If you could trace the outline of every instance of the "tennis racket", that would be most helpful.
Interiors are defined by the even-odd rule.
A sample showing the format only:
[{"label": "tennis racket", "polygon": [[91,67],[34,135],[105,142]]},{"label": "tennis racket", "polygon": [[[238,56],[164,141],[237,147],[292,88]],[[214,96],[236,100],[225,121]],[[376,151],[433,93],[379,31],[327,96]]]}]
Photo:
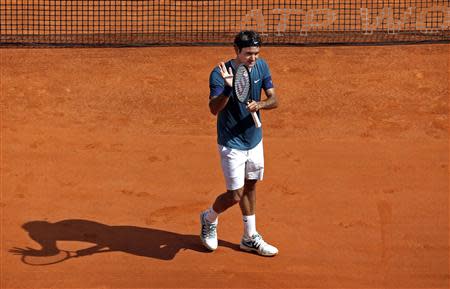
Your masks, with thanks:
[{"label": "tennis racket", "polygon": [[107,252],[111,252],[112,250],[108,248],[99,247],[99,246],[92,247],[76,251],[59,250],[59,252],[55,254],[44,253],[37,250],[32,249],[28,247],[25,249],[19,248],[15,248],[9,251],[16,255],[21,255],[22,262],[28,265],[39,266],[50,265],[60,263],[68,259],[91,255],[98,253]]},{"label": "tennis racket", "polygon": [[[247,104],[251,102],[251,78],[249,69],[243,64],[242,64],[237,67],[233,80],[233,90],[234,94],[238,101],[247,105]],[[257,128],[261,127],[261,123],[259,118],[256,112],[251,112],[251,115]]]},{"label": "tennis racket", "polygon": [[39,256],[23,255],[21,259],[23,263],[27,264],[28,265],[39,266],[50,265],[60,263],[70,258],[78,257],[79,255],[75,252],[67,251],[63,250],[58,253],[54,255],[48,256]]}]

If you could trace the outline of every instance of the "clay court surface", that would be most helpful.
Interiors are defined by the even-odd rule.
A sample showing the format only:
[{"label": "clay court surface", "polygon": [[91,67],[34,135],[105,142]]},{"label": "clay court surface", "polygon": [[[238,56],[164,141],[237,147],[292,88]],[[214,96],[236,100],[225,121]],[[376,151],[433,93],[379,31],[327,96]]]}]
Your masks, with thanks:
[{"label": "clay court surface", "polygon": [[[214,65],[233,56],[232,47],[182,47],[95,49],[1,49],[1,288],[449,288],[449,140],[448,136],[450,45],[411,45],[407,46],[324,47],[263,47],[261,56],[269,63],[281,105],[277,110],[262,112],[266,161],[265,180],[258,185],[257,225],[264,238],[280,247],[279,257],[265,258],[239,251],[238,244],[243,230],[238,206],[220,216],[219,230],[220,248],[214,253],[205,252],[199,241],[199,212],[208,207],[224,188],[216,145],[215,117],[208,110],[208,76]],[[22,257],[9,252],[14,248],[42,249],[30,236],[56,241],[59,249],[75,251],[98,245],[112,250],[69,259],[57,264],[34,266],[24,263]]]}]

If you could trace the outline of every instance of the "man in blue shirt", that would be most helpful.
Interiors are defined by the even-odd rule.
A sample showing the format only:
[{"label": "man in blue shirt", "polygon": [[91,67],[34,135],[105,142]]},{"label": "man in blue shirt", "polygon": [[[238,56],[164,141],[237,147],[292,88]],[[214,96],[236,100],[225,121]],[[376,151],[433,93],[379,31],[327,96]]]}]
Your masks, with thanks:
[{"label": "man in blue shirt", "polygon": [[[253,251],[264,256],[273,256],[278,253],[278,249],[264,241],[262,237],[256,230],[255,209],[256,205],[256,182],[263,179],[264,165],[264,160],[261,128],[256,127],[250,112],[256,112],[259,116],[259,111],[263,109],[273,109],[277,107],[278,103],[275,93],[269,68],[266,62],[259,57],[261,42],[260,36],[254,31],[246,30],[238,33],[235,38],[234,45],[236,57],[226,62],[221,62],[210,74],[210,94],[209,107],[212,114],[217,115],[217,138],[222,168],[225,179],[227,191],[217,197],[211,208],[202,212],[200,216],[201,224],[201,232],[200,237],[204,246],[210,250],[215,250],[218,246],[217,233],[218,215],[234,205],[239,203],[243,217],[244,233],[239,247],[245,251]],[[252,101],[247,104],[240,103],[233,95],[232,89],[234,72],[239,64],[244,64],[249,68],[252,81],[251,97]],[[261,94],[264,89],[266,98],[262,101]]]}]

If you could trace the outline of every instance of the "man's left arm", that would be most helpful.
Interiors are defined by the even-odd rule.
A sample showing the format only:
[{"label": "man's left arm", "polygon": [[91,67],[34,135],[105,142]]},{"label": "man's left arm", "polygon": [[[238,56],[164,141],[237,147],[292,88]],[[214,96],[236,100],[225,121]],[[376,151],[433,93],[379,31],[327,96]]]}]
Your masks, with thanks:
[{"label": "man's left arm", "polygon": [[249,111],[254,112],[252,111],[257,111],[263,109],[268,110],[277,108],[279,104],[275,93],[275,89],[274,88],[270,88],[266,90],[265,91],[266,99],[256,102],[257,101],[252,101],[247,107]]},{"label": "man's left arm", "polygon": [[275,89],[274,88],[270,88],[270,89],[265,90],[265,93],[267,98],[264,100],[258,102],[258,109],[268,109],[266,110],[277,108],[278,106],[278,100],[275,93]]}]

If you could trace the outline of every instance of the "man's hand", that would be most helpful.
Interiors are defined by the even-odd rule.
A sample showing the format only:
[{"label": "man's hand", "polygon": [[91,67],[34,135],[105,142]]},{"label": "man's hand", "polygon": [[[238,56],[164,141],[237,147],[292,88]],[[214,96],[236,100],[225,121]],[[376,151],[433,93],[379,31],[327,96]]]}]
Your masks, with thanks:
[{"label": "man's hand", "polygon": [[218,65],[220,73],[224,80],[226,85],[232,87],[233,83],[233,74],[231,66],[227,71],[227,69],[224,62],[222,62]]},{"label": "man's hand", "polygon": [[51,256],[55,255],[59,253],[59,250],[39,250],[28,247],[24,248],[20,248],[16,247],[14,248],[9,250],[9,252],[15,255],[30,256]]},{"label": "man's hand", "polygon": [[248,111],[252,112],[256,112],[260,109],[262,108],[260,102],[257,102],[252,100],[252,101],[248,103],[247,107]]}]

